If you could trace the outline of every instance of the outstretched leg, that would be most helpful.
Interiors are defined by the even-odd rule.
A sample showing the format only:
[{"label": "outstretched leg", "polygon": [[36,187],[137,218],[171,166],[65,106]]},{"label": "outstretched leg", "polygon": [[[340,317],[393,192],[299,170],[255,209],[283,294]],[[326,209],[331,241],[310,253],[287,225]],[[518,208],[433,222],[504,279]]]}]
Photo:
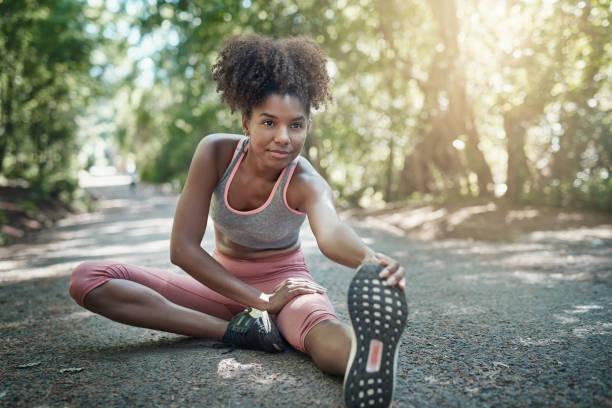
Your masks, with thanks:
[{"label": "outstretched leg", "polygon": [[349,326],[337,320],[326,320],[319,323],[310,330],[305,338],[305,348],[311,356],[314,362],[322,371],[334,375],[344,375],[346,370],[351,348],[351,330]]}]

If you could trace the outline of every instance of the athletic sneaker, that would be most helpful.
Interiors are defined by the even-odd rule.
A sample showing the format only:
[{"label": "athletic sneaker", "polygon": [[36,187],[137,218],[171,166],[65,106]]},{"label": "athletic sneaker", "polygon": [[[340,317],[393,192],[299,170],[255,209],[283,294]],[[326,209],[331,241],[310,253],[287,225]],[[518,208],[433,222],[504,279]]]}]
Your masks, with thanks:
[{"label": "athletic sneaker", "polygon": [[271,352],[280,352],[285,350],[285,344],[274,322],[271,320],[267,311],[262,311],[249,307],[248,308],[234,316],[230,322],[226,331],[222,339],[223,342],[229,344],[234,347],[261,350]]},{"label": "athletic sneaker", "polygon": [[359,267],[349,287],[348,298],[348,308],[353,328],[353,338],[350,357],[344,380],[344,400],[347,407],[387,407],[392,403],[400,338],[406,325],[408,309],[404,293],[397,286],[389,287],[377,276],[383,269],[382,265],[366,264]]}]

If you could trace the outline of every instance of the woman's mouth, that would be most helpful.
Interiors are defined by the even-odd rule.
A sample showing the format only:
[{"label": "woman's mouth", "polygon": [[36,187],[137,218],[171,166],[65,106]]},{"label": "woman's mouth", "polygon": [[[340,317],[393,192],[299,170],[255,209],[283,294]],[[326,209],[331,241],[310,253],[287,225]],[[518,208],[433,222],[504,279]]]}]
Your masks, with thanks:
[{"label": "woman's mouth", "polygon": [[282,150],[268,150],[274,158],[282,159],[286,158],[289,154],[289,152]]}]

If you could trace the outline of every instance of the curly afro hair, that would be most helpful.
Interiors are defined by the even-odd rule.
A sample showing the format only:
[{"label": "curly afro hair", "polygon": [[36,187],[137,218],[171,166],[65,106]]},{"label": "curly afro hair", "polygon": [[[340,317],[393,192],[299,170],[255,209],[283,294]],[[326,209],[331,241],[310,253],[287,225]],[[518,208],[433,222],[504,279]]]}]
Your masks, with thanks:
[{"label": "curly afro hair", "polygon": [[216,63],[212,67],[212,77],[217,83],[217,92],[222,92],[222,99],[230,108],[232,112],[238,110],[250,117],[253,108],[262,102],[268,96],[274,93],[295,95],[302,103],[308,116],[312,107],[317,108],[332,100],[330,89],[330,80],[326,68],[326,58],[316,42],[307,37],[296,37],[276,40],[258,35],[232,37],[228,39]]}]

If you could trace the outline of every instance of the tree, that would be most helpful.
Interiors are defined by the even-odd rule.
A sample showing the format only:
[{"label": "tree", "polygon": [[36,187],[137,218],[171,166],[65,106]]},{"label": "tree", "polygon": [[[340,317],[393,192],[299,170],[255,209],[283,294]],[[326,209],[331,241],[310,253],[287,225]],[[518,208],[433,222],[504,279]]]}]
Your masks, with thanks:
[{"label": "tree", "polygon": [[296,2],[290,0],[205,2],[162,1],[144,3],[138,27],[142,39],[160,32],[173,40],[151,57],[155,67],[155,83],[149,90],[136,87],[121,92],[132,108],[123,110],[118,135],[128,151],[137,146],[146,165],[146,177],[152,180],[184,180],[193,148],[206,133],[240,131],[239,115],[231,116],[220,103],[209,73],[225,36],[255,32],[271,36],[308,35],[318,41],[329,56],[336,103],[315,114],[314,126],[303,152],[344,200],[353,205],[369,205],[417,194],[485,196],[505,191],[509,201],[537,200],[564,203],[551,197],[585,196],[587,190],[606,198],[610,177],[609,106],[602,103],[610,93],[605,80],[610,64],[611,47],[606,47],[607,8],[603,2],[535,1],[480,2],[475,0],[412,2],[365,0],[359,2],[316,0]]},{"label": "tree", "polygon": [[83,12],[85,6],[81,2],[36,0],[28,1],[6,0],[0,3],[0,105],[0,174],[28,179],[40,184],[49,176],[59,176],[69,165],[75,149],[74,137],[76,129],[75,118],[91,91],[89,72],[91,66],[89,55],[94,45],[93,39],[86,32],[87,19]]}]

